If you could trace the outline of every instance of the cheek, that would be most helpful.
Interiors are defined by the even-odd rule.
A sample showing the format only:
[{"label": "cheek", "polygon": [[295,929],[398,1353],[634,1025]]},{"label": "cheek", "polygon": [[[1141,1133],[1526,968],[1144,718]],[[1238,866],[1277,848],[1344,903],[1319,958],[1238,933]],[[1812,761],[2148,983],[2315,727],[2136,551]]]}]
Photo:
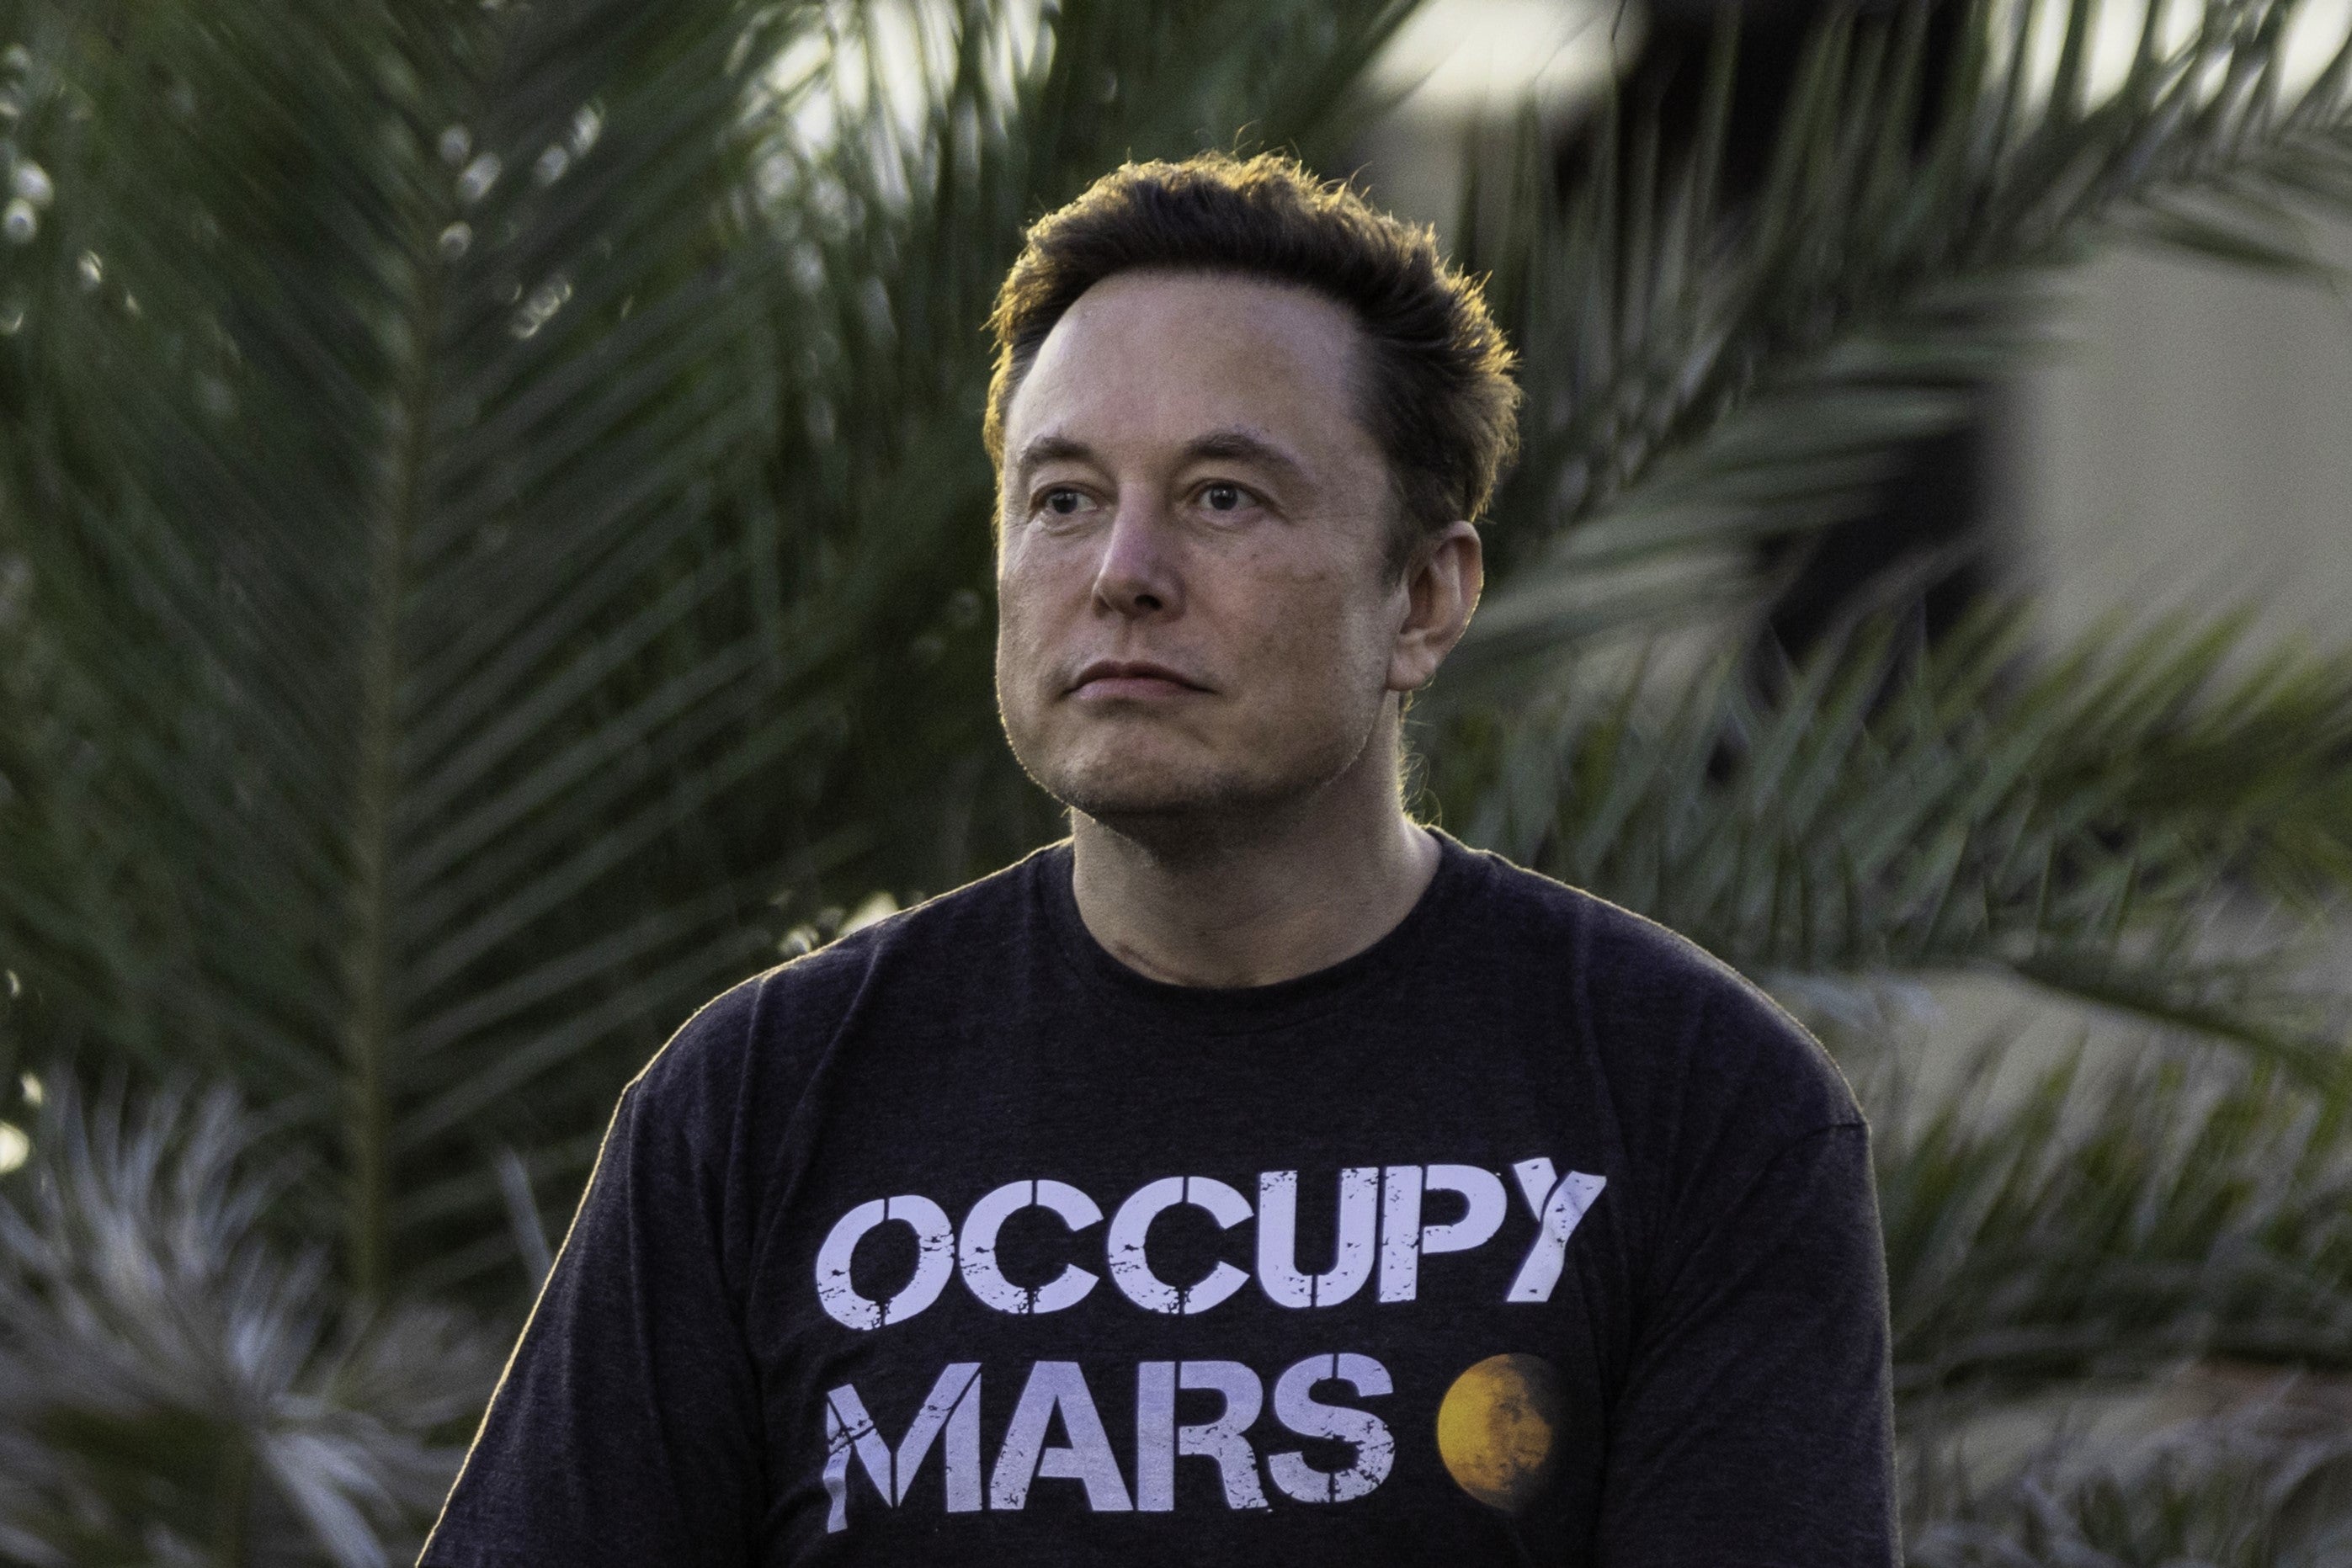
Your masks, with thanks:
[{"label": "cheek", "polygon": [[1364,603],[1360,585],[1337,573],[1318,570],[1265,576],[1257,580],[1263,592],[1251,623],[1259,627],[1257,659],[1275,688],[1283,692],[1289,705],[1328,710],[1335,720],[1350,716],[1362,700],[1376,703],[1385,682],[1390,639],[1382,632],[1379,606]]},{"label": "cheek", "polygon": [[1021,703],[1026,693],[1025,673],[1034,664],[1034,613],[1026,586],[1016,578],[1000,575],[997,583],[997,622],[994,662],[1000,701],[1008,707]]},{"label": "cheek", "polygon": [[1005,651],[1025,652],[1038,640],[1041,626],[1050,618],[1051,582],[1037,569],[1033,552],[1019,552],[1008,555],[998,570],[997,586],[1000,663]]},{"label": "cheek", "polygon": [[[1073,586],[1066,572],[1055,570],[1056,561],[1036,550],[1015,551],[1008,555],[997,577],[997,626],[994,668],[999,705],[1009,716],[1034,716],[1043,723],[1050,707],[1050,687],[1069,647],[1073,619]],[[1076,584],[1076,605],[1084,610],[1084,581]]]}]

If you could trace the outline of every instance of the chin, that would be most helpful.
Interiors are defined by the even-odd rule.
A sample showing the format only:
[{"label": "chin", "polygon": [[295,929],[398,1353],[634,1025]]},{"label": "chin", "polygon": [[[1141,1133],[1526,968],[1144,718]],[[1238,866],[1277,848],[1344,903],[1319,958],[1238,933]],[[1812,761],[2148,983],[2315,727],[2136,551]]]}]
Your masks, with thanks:
[{"label": "chin", "polygon": [[1263,764],[1278,759],[1260,758],[1258,767],[1234,767],[1221,759],[1192,758],[1155,759],[1130,755],[1068,760],[1062,766],[1032,772],[1032,777],[1061,804],[1127,837],[1172,849],[1205,831],[1220,837],[1238,828],[1281,815],[1321,792],[1341,767],[1324,756],[1283,758],[1294,767],[1268,768]]},{"label": "chin", "polygon": [[1118,831],[1147,840],[1192,826],[1234,826],[1240,821],[1279,814],[1318,794],[1360,757],[1366,737],[1334,728],[1326,734],[1302,724],[1279,739],[1263,731],[1249,737],[1221,737],[1224,743],[1201,743],[1138,727],[1119,733],[1050,734],[1007,725],[1016,758],[1034,782],[1062,805]]},{"label": "chin", "polygon": [[1220,814],[1262,802],[1267,793],[1259,781],[1202,774],[1193,769],[1125,765],[1107,768],[1062,769],[1037,779],[1063,805],[1111,826]]}]

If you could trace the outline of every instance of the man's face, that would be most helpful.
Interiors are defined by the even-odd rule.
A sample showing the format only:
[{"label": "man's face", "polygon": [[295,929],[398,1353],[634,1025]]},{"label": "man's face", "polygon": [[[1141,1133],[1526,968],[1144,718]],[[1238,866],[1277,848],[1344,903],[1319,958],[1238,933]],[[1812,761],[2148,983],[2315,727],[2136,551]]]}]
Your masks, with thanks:
[{"label": "man's face", "polygon": [[1363,758],[1391,691],[1415,685],[1426,672],[1398,669],[1397,638],[1411,596],[1382,568],[1393,504],[1385,458],[1357,417],[1361,332],[1344,308],[1304,289],[1230,277],[1129,272],[1089,288],[1053,328],[1006,412],[999,563],[998,698],[1008,735],[1023,767],[1057,800],[1106,822],[1185,819],[1258,810],[1310,794]]}]

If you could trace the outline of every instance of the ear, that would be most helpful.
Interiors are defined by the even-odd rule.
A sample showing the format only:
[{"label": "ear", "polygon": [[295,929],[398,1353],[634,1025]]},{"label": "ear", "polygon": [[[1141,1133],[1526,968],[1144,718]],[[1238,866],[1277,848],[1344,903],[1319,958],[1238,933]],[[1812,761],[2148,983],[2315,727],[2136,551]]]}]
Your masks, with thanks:
[{"label": "ear", "polygon": [[1404,600],[1402,618],[1392,647],[1386,690],[1402,693],[1418,690],[1430,682],[1444,658],[1464,635],[1483,586],[1483,546],[1474,524],[1459,519],[1418,547],[1398,589]]}]

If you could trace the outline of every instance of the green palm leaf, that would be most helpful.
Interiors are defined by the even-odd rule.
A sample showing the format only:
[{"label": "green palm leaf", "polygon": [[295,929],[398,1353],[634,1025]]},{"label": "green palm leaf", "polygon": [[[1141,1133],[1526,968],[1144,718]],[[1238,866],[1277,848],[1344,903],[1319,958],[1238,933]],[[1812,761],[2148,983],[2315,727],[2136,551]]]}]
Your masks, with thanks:
[{"label": "green palm leaf", "polygon": [[759,965],[804,910],[847,888],[943,886],[1043,837],[1051,820],[1004,757],[986,697],[989,475],[976,440],[987,300],[1028,219],[1096,172],[1105,146],[1179,153],[1242,131],[1307,140],[1345,125],[1363,64],[1406,9],[1402,4],[1065,7],[1024,46],[994,6],[965,5],[933,39],[935,77],[911,120],[848,80],[858,49],[805,50],[824,28],[850,46],[883,26],[880,8],[574,5],[351,11],[306,0],[112,10],[23,0],[0,18],[28,47],[17,146],[54,180],[57,201],[0,279],[25,322],[0,348],[0,547],[24,609],[7,625],[5,961],[31,985],[44,1037],[230,1071],[337,1176],[290,1196],[315,1233],[339,1235],[362,1291],[464,1285],[515,1260],[517,1184],[569,1199],[620,1082],[699,999]]},{"label": "green palm leaf", "polygon": [[1475,191],[1464,224],[1465,265],[1492,273],[1502,319],[1527,360],[1524,462],[1494,507],[1497,583],[1448,672],[1454,701],[1526,688],[1566,649],[1627,626],[1687,622],[1752,604],[1760,590],[1752,543],[1834,522],[1868,500],[1899,443],[1956,423],[1969,406],[1964,388],[2032,348],[2032,280],[2105,242],[2137,237],[2321,278],[2294,213],[2352,201],[2352,43],[2307,82],[2289,87],[2286,53],[2294,0],[2226,0],[2204,7],[2191,37],[2166,47],[2156,8],[2122,80],[2095,97],[2088,78],[2095,7],[2066,8],[2051,72],[2040,72],[2032,41],[2057,0],[1967,7],[1956,60],[1930,74],[1924,5],[1866,19],[1832,12],[1815,30],[1775,145],[1765,190],[1749,210],[1727,204],[1718,184],[1738,59],[1734,29],[1720,33],[1690,153],[1670,163],[1654,118],[1605,124],[1583,177],[1562,187],[1547,177],[1549,146],[1532,121],[1522,129],[1518,173],[1507,186]]},{"label": "green palm leaf", "polygon": [[2352,1358],[2352,1243],[2343,1219],[2348,1167],[2340,1121],[2320,1098],[2242,1062],[2158,1051],[2126,1068],[2093,1072],[2070,1057],[2005,1097],[1990,1092],[2001,1053],[1989,1047],[1929,1103],[1910,1105],[1902,1092],[1879,1092],[1874,1121],[1901,1400],[1969,1403],[2084,1379],[2117,1385],[2200,1356],[2338,1370]]},{"label": "green palm leaf", "polygon": [[[2352,865],[2352,658],[2283,650],[2249,661],[2244,616],[2101,625],[2055,657],[2034,659],[2024,612],[1991,608],[1928,649],[1881,617],[1811,657],[1775,699],[1758,695],[1736,658],[1719,657],[1696,678],[1667,681],[1639,665],[1528,713],[1495,744],[1496,781],[1465,831],[1566,880],[1658,918],[1766,980],[1984,968],[2276,1055],[2315,1082],[2343,1086],[2341,997],[2317,981],[2310,919],[2326,915]],[[2275,904],[2274,929],[2231,940],[2217,921],[2241,888]]]},{"label": "green palm leaf", "polygon": [[[18,267],[37,282],[13,393],[11,509],[79,745],[100,752],[85,840],[153,858],[110,914],[135,932],[105,991],[74,998],[110,1037],[162,1059],[198,1052],[236,1070],[289,1119],[341,1144],[345,1233],[356,1278],[381,1289],[399,1250],[395,1167],[420,1154],[478,1166],[478,1139],[413,1129],[413,1113],[462,1092],[480,1060],[410,1046],[469,1006],[478,1050],[497,1030],[588,1016],[653,1030],[608,970],[523,996],[512,986],[626,928],[639,958],[710,974],[749,957],[740,886],[634,908],[651,838],[814,723],[782,691],[789,659],[746,650],[741,609],[711,591],[744,576],[726,513],[767,433],[739,391],[760,378],[758,290],[725,275],[724,202],[740,162],[738,44],[757,41],[751,12],[721,6],[661,21],[623,7],[422,19],[293,6],[149,9],[102,47],[80,19],[46,7],[62,127],[80,104],[109,133],[58,158],[58,233]],[[624,826],[585,853],[560,827],[591,818]],[[124,373],[180,347],[191,374]],[[563,1036],[572,1054],[609,1043],[611,1030]],[[547,1100],[531,1109],[558,1124],[588,1110]],[[508,987],[506,1011],[480,1006],[493,982]]]}]

